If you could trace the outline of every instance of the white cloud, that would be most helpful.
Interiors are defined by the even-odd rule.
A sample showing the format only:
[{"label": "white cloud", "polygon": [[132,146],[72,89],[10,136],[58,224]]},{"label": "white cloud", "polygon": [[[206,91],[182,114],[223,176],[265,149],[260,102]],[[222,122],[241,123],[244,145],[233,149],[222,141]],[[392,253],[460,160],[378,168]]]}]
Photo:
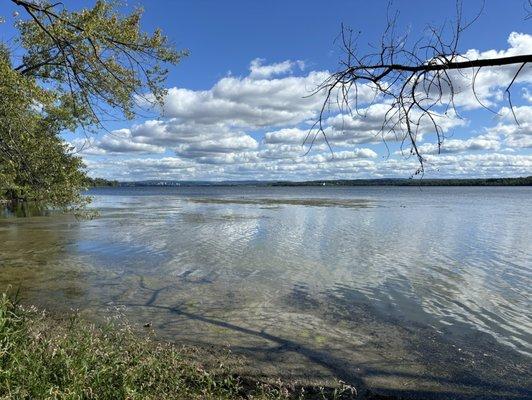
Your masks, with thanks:
[{"label": "white cloud", "polygon": [[[484,67],[480,69],[475,69],[455,71],[449,71],[449,75],[452,80],[455,91],[454,101],[457,106],[472,109],[483,107],[479,103],[479,99],[484,106],[493,107],[504,98],[504,91],[510,83],[521,65],[505,65],[507,66],[488,67]],[[463,60],[471,60],[491,58],[508,57],[519,55],[532,54],[532,35],[523,33],[512,32],[508,38],[509,49],[503,50],[493,50],[481,51],[474,49],[467,50],[460,59]],[[521,71],[514,84],[532,83],[532,67],[529,63]],[[474,79],[475,84],[473,93],[472,83]]]},{"label": "white cloud", "polygon": [[[279,179],[330,179],[341,178],[346,179],[380,177],[408,177],[417,167],[416,161],[393,158],[380,162],[370,159],[357,157],[338,159],[322,156],[315,158],[299,158],[293,162],[288,160],[261,161],[252,151],[248,153],[228,154],[202,158],[202,163],[184,160],[177,157],[166,157],[161,159],[141,158],[126,160],[119,160],[95,163],[90,165],[93,174],[105,177],[117,177],[124,180],[145,179],[192,179],[205,180],[256,179],[274,180]],[[428,154],[426,164],[426,177],[503,176],[522,176],[529,175],[532,168],[532,155],[525,155],[494,153],[484,154],[454,154],[434,156]]]},{"label": "white cloud", "polygon": [[454,175],[470,175],[473,170],[475,175],[484,176],[495,176],[499,175],[510,176],[522,176],[530,173],[532,169],[532,155],[519,155],[495,153],[487,154],[469,154],[461,155],[427,156],[427,164],[432,168]]},{"label": "white cloud", "polygon": [[528,103],[532,103],[532,92],[527,89],[529,88],[523,88],[522,92],[522,96]]},{"label": "white cloud", "polygon": [[321,154],[311,157],[309,161],[324,162],[338,162],[348,160],[358,159],[363,158],[376,158],[377,154],[373,150],[366,148],[357,148],[353,150],[335,152],[331,154]]},{"label": "white cloud", "polygon": [[257,58],[251,61],[250,68],[250,72],[249,77],[252,79],[261,79],[270,78],[270,77],[284,74],[291,73],[296,66],[300,70],[304,70],[305,66],[304,62],[299,60],[295,62],[288,60],[278,63],[266,65],[263,64],[265,60],[260,58]]},{"label": "white cloud", "polygon": [[176,153],[181,156],[188,158],[199,157],[205,156],[214,153],[230,153],[257,149],[258,145],[257,141],[248,135],[241,135],[243,136],[238,136],[226,138],[206,140],[188,144],[182,144],[176,148]]},{"label": "white cloud", "polygon": [[101,149],[107,152],[120,153],[163,153],[166,149],[163,147],[151,144],[137,142],[132,140],[131,131],[128,129],[120,129],[112,132],[104,136],[101,140],[97,142],[96,146]]},{"label": "white cloud", "polygon": [[265,142],[271,144],[285,144],[289,143],[294,144],[298,144],[302,145],[305,139],[309,133],[308,129],[305,130],[297,128],[286,128],[275,131],[266,132],[264,136]]},{"label": "white cloud", "polygon": [[[389,104],[373,103],[375,93],[367,86],[360,87],[360,108],[358,114],[345,115],[332,105],[323,126],[329,142],[333,149],[332,155],[322,135],[318,135],[311,149],[303,143],[323,104],[323,93],[309,96],[328,75],[327,71],[303,72],[304,64],[295,60],[268,65],[258,58],[251,62],[249,75],[244,77],[225,76],[206,91],[171,87],[166,98],[162,119],[146,121],[95,139],[83,151],[93,175],[113,177],[119,179],[309,179],[408,176],[419,166],[414,158],[406,159],[398,151],[405,138],[401,132],[397,137],[382,126]],[[437,155],[434,128],[428,118],[420,119],[417,137],[421,152],[427,156],[427,173],[432,171],[453,176],[501,174],[531,174],[530,155],[521,153],[523,148],[532,147],[532,106],[518,106],[515,111],[519,122],[517,126],[508,108],[499,109],[500,116],[492,126],[474,130],[483,134],[461,139],[445,139],[441,154]],[[484,70],[478,75],[477,86],[482,99],[494,105],[501,101],[500,92],[505,86],[500,82],[511,75],[511,70]],[[510,48],[501,52],[479,52],[473,49],[467,52],[468,57],[484,57],[517,54],[530,48],[530,35],[512,34],[509,42]],[[450,112],[434,116],[446,135],[459,127],[467,127],[469,121]],[[473,108],[476,101],[465,88],[457,97],[460,109]],[[526,86],[522,91],[521,101],[531,101]],[[529,82],[530,73],[526,70],[519,83]],[[73,142],[79,150],[83,140]],[[384,160],[378,160],[379,155],[389,156]],[[391,149],[383,147],[383,138]]]},{"label": "white cloud", "polygon": [[164,147],[152,144],[135,141],[131,134],[130,129],[125,128],[123,129],[116,130],[104,135],[101,139],[93,138],[77,139],[71,142],[71,143],[78,152],[88,155],[100,155],[112,153],[114,154],[125,153],[164,153],[165,149]]},{"label": "white cloud", "polygon": [[495,136],[485,135],[478,136],[468,139],[446,139],[439,149],[437,144],[431,143],[426,143],[418,147],[420,153],[424,155],[433,154],[459,153],[463,152],[481,150],[487,151],[488,150],[499,150],[501,146],[499,138]]},{"label": "white cloud", "polygon": [[495,127],[488,129],[491,133],[504,135],[506,145],[512,148],[532,148],[532,106],[521,106],[513,108],[513,113],[509,107],[504,107],[499,110],[499,122]]},{"label": "white cloud", "polygon": [[315,118],[323,102],[323,97],[319,95],[311,96],[312,92],[327,76],[327,72],[310,72],[307,76],[299,77],[292,76],[278,79],[270,79],[256,80],[249,77],[242,78],[230,77],[222,78],[211,90],[195,91],[179,88],[171,88],[166,97],[164,109],[164,115],[171,118],[177,118],[185,122],[193,122],[197,124],[224,124],[232,126],[251,129],[262,127],[298,124],[306,120]]},{"label": "white cloud", "polygon": [[261,148],[257,155],[262,158],[267,159],[294,159],[300,157],[304,157],[307,151],[302,145],[294,144],[264,143]]},{"label": "white cloud", "polygon": [[[405,138],[400,129],[393,133],[389,128],[398,121],[392,118],[387,125],[382,126],[390,105],[379,103],[360,109],[358,113],[353,115],[338,114],[328,118],[324,121],[325,127],[324,132],[329,143],[334,146],[343,147],[348,147],[359,144],[372,143],[380,143],[384,140],[391,142],[402,142]],[[291,128],[286,128],[268,132],[263,136],[266,143],[302,144],[308,136],[307,143],[315,137],[314,144],[322,144],[326,141],[324,135],[314,130],[309,136],[309,129]],[[434,114],[434,118],[445,134],[453,128],[466,125],[466,121],[457,117],[450,112],[447,116]],[[435,131],[431,121],[427,118],[421,118],[417,139],[421,140],[424,134],[431,133]]]}]

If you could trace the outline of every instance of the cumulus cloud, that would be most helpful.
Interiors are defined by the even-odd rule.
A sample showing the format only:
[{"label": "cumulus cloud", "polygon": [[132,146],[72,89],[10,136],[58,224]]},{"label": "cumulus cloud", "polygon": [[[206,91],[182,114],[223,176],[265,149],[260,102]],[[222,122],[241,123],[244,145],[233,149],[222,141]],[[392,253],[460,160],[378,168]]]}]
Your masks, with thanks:
[{"label": "cumulus cloud", "polygon": [[[361,143],[375,143],[383,141],[404,141],[406,129],[397,118],[397,116],[387,117],[387,113],[390,105],[382,103],[374,104],[366,108],[359,109],[358,113],[353,116],[339,114],[328,119],[327,122],[331,129],[331,140],[346,144]],[[428,116],[412,115],[413,119],[417,120],[419,125],[416,130],[417,140],[421,141],[426,134],[435,134],[435,129],[432,121],[435,121],[440,128],[442,133],[448,132],[452,129],[466,124],[465,120],[458,117],[454,112],[450,111],[445,114],[432,113],[432,120]]]},{"label": "cumulus cloud", "polygon": [[309,133],[308,129],[304,130],[299,128],[286,128],[275,131],[266,132],[264,136],[265,142],[269,144],[286,144],[288,143],[295,144],[297,143],[302,144]]},{"label": "cumulus cloud", "polygon": [[523,88],[522,92],[522,96],[528,103],[532,103],[532,92],[529,91],[528,88]]},{"label": "cumulus cloud", "polygon": [[301,77],[290,76],[285,78],[256,80],[249,77],[242,78],[232,77],[226,77],[217,82],[215,86],[209,90],[201,91],[195,91],[179,88],[170,88],[166,97],[164,109],[164,116],[172,118],[177,118],[186,122],[192,121],[197,124],[223,124],[250,129],[263,127],[296,124],[315,117],[323,101],[323,97],[319,95],[311,96],[312,92],[327,76],[327,72],[317,71]]},{"label": "cumulus cloud", "polygon": [[101,139],[93,138],[78,139],[71,142],[75,150],[76,151],[88,155],[94,155],[132,153],[164,153],[165,149],[164,147],[152,144],[139,142],[133,140],[130,129],[125,128],[123,129],[115,130],[103,136]]},{"label": "cumulus cloud", "polygon": [[532,106],[520,106],[513,108],[513,112],[509,107],[504,107],[499,110],[499,123],[494,127],[488,130],[492,133],[504,135],[506,145],[512,148],[532,148]]},{"label": "cumulus cloud", "polygon": [[176,153],[181,156],[189,158],[205,156],[214,153],[227,153],[238,152],[256,149],[258,145],[257,141],[248,135],[241,135],[243,136],[238,136],[226,138],[205,140],[193,143],[180,145],[176,149]]},{"label": "cumulus cloud", "polygon": [[[165,157],[161,159],[141,158],[126,160],[112,160],[89,164],[94,175],[130,180],[143,179],[196,179],[205,180],[260,179],[268,180],[287,179],[317,179],[391,177],[408,177],[417,166],[416,161],[392,158],[379,162],[374,159],[355,157],[335,160],[325,157],[320,160],[309,158],[299,158],[293,162],[282,160],[263,162],[252,153],[220,155],[212,159],[208,158],[199,163],[181,159],[177,157]],[[532,166],[532,155],[493,153],[469,154],[428,155],[426,163],[426,177],[503,176],[522,176],[530,174]]]},{"label": "cumulus cloud", "polygon": [[495,153],[490,153],[486,154],[471,154],[461,155],[429,156],[426,162],[433,168],[451,175],[471,175],[472,170],[476,176],[522,176],[530,173],[532,169],[532,156],[528,155],[519,155]]},{"label": "cumulus cloud", "polygon": [[[264,138],[265,143],[301,144],[308,138],[316,144],[323,144],[326,136],[328,142],[332,145],[340,147],[347,147],[360,144],[375,143],[380,143],[384,140],[388,142],[402,142],[405,138],[399,129],[394,131],[390,129],[392,125],[396,124],[397,120],[391,118],[386,125],[383,125],[389,105],[380,103],[371,105],[366,108],[360,108],[356,114],[352,115],[338,114],[326,119],[324,133],[313,136],[312,131],[309,138],[309,129],[289,128],[266,132]],[[449,112],[446,116],[434,113],[433,117],[440,127],[444,134],[454,128],[465,125],[466,121]],[[424,134],[434,133],[434,127],[429,118],[420,118],[417,139],[421,140]]]},{"label": "cumulus cloud", "polygon": [[[472,70],[450,71],[449,76],[452,80],[455,92],[454,101],[457,106],[469,109],[474,109],[482,107],[482,105],[490,107],[495,105],[504,98],[504,91],[511,82],[521,65],[505,65],[507,66],[488,67]],[[523,33],[512,32],[509,36],[507,41],[509,46],[506,50],[493,50],[482,51],[475,49],[470,49],[464,53],[460,60],[471,60],[491,58],[507,57],[530,54],[532,53],[532,35]],[[532,66],[528,63],[520,72],[514,84],[532,83]],[[474,80],[474,88],[471,86]]]},{"label": "cumulus cloud", "polygon": [[157,145],[137,142],[132,140],[131,131],[128,129],[120,129],[112,132],[106,135],[97,143],[97,147],[107,152],[120,153],[163,153],[166,148]]},{"label": "cumulus cloud", "polygon": [[265,143],[261,146],[261,150],[257,153],[258,157],[266,159],[294,159],[298,157],[304,157],[308,150],[300,144],[287,144],[269,143]]},{"label": "cumulus cloud", "polygon": [[252,79],[260,79],[271,78],[269,77],[290,73],[291,73],[296,66],[299,70],[304,70],[305,66],[305,62],[300,60],[296,61],[285,60],[283,62],[265,65],[264,64],[265,59],[257,58],[251,61],[250,68],[250,72],[249,77]]},{"label": "cumulus cloud", "polygon": [[331,154],[330,156],[325,154],[321,154],[311,157],[311,161],[322,162],[336,162],[364,158],[376,158],[377,154],[373,150],[366,148],[357,148],[352,150],[336,152]]},{"label": "cumulus cloud", "polygon": [[[225,76],[205,91],[174,87],[169,89],[159,120],[148,120],[92,140],[82,151],[93,174],[127,180],[143,179],[308,179],[408,176],[417,168],[416,159],[406,160],[399,150],[406,137],[390,131],[383,123],[390,104],[375,101],[374,92],[368,85],[359,87],[359,113],[347,115],[333,105],[322,124],[328,141],[320,134],[315,137],[309,132],[323,105],[324,93],[311,94],[330,74],[326,71],[305,71],[304,62],[288,60],[268,65],[262,58],[251,61],[247,77]],[[480,130],[482,134],[458,139],[446,139],[438,156],[433,123],[427,118],[420,118],[417,137],[421,152],[427,157],[427,168],[450,175],[487,174],[499,171],[530,174],[530,156],[526,154],[509,154],[532,146],[532,106],[521,105],[514,110],[519,123],[515,123],[512,112],[501,106],[505,78],[511,79],[513,70],[509,67],[481,69],[477,77],[477,95],[487,105],[499,104],[499,116],[491,126]],[[468,58],[505,56],[532,52],[531,35],[513,33],[509,39],[509,49],[485,52],[470,50],[463,55]],[[455,99],[460,110],[480,107],[471,91],[467,77],[456,76],[458,93]],[[468,126],[469,121],[449,111],[433,115],[444,134]],[[531,96],[525,84],[532,81],[531,72],[528,68],[522,72],[517,85],[521,85],[521,100],[530,102]],[[80,150],[83,141],[73,140],[73,144]],[[377,159],[380,153],[389,156],[384,160]],[[390,148],[384,148],[383,139]]]},{"label": "cumulus cloud", "polygon": [[501,146],[499,138],[492,135],[483,135],[467,139],[446,139],[439,149],[437,144],[431,143],[426,143],[418,147],[419,151],[424,155],[431,154],[436,154],[457,153],[480,150],[499,150]]}]

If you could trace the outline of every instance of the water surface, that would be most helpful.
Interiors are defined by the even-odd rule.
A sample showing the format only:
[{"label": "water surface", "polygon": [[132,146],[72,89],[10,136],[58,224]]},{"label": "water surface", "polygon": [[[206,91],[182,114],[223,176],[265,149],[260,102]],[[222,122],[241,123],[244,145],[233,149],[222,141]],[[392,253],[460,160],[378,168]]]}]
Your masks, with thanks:
[{"label": "water surface", "polygon": [[364,387],[388,393],[437,398],[525,398],[531,394],[532,320],[530,310],[532,267],[532,188],[432,187],[296,187],[207,187],[185,188],[102,188],[91,191],[100,217],[84,222],[68,216],[0,219],[0,284],[22,287],[26,300],[56,310],[78,309],[98,320],[118,306],[138,327],[149,321],[159,337],[202,346],[229,346],[233,352],[247,356],[249,372],[267,378],[279,375],[296,380],[317,382],[334,377]]}]

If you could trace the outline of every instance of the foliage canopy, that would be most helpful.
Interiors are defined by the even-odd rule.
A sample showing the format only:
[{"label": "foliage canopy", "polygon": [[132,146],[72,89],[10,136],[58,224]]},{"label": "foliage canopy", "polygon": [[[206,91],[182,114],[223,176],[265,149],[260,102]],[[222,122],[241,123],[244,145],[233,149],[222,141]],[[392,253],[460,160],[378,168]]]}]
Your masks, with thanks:
[{"label": "foliage canopy", "polygon": [[187,53],[177,51],[169,44],[167,38],[158,30],[151,34],[143,32],[140,25],[142,10],[138,9],[126,16],[117,12],[119,4],[113,1],[99,0],[90,8],[72,11],[65,9],[63,4],[40,1],[10,0],[19,7],[24,18],[18,18],[15,23],[19,31],[16,45],[23,49],[23,55],[17,58],[6,44],[0,43],[0,199],[11,201],[37,201],[47,206],[65,208],[82,205],[86,201],[81,193],[87,181],[83,162],[62,139],[63,134],[81,129],[88,134],[104,127],[104,123],[110,119],[133,118],[139,98],[154,103],[162,103],[165,93],[163,84],[168,72],[164,65],[177,63]]}]

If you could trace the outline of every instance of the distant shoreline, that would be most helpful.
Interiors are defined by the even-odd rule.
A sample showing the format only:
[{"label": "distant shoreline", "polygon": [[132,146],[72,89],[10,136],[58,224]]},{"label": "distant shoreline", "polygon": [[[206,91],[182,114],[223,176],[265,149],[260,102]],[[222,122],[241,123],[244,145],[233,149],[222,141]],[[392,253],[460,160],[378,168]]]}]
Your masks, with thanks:
[{"label": "distant shoreline", "polygon": [[221,181],[217,182],[207,181],[177,181],[155,180],[127,182],[112,181],[98,178],[88,180],[88,186],[93,187],[180,187],[203,186],[249,186],[272,187],[321,186],[362,186],[366,187],[375,186],[532,186],[532,176],[526,177],[504,178],[483,178],[461,179],[368,179],[342,180],[323,180],[301,181]]}]

